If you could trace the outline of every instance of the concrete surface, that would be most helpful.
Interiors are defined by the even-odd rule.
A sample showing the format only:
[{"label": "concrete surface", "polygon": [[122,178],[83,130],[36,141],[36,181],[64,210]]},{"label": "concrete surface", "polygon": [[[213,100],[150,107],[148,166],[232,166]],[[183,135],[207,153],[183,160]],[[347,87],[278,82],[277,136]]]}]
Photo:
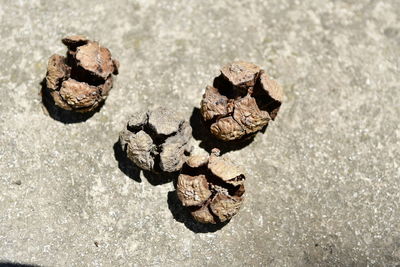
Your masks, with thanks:
[{"label": "concrete surface", "polygon": [[[400,1],[344,1],[295,0],[189,1],[151,0],[80,1],[0,0],[0,87],[0,260],[43,266],[201,266],[318,266],[393,266],[400,263],[400,127],[400,84],[399,80],[400,52]],[[127,165],[113,148],[118,135],[130,113],[159,105],[176,108],[188,118],[199,104],[204,88],[218,72],[218,67],[235,59],[249,60],[263,67],[284,86],[286,99],[277,120],[245,148],[228,153],[248,169],[247,197],[242,211],[221,229],[194,224],[174,199],[172,183],[161,183],[152,177],[147,177]],[[52,53],[66,51],[60,41],[64,35],[81,33],[100,41],[121,61],[121,72],[106,103],[100,111],[84,122],[65,124],[45,114],[41,104],[40,83],[45,74],[47,59]]]}]

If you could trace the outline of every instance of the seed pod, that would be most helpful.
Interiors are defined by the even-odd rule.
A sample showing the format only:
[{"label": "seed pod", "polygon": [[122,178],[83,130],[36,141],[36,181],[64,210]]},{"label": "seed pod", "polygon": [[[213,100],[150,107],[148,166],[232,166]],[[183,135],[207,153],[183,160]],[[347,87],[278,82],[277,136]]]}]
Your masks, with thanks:
[{"label": "seed pod", "polygon": [[219,149],[213,149],[210,156],[193,156],[189,157],[182,169],[181,173],[178,178],[177,185],[177,193],[178,197],[184,206],[188,207],[194,219],[199,222],[204,223],[210,223],[214,224],[220,222],[225,222],[232,218],[239,210],[243,202],[244,186],[245,177],[239,168],[225,157],[219,157]]},{"label": "seed pod", "polygon": [[119,139],[122,150],[126,152],[128,158],[135,164],[142,169],[154,172],[175,172],[180,170],[192,148],[190,141],[192,129],[187,121],[182,119],[174,112],[165,108],[159,108],[152,111],[134,114],[129,120],[125,129],[121,131]]},{"label": "seed pod", "polygon": [[221,75],[214,79],[214,86],[207,86],[201,102],[201,113],[212,134],[221,140],[228,141],[247,138],[266,127],[270,119],[274,120],[282,103],[283,95],[282,89],[276,81],[271,79],[264,71],[254,64],[240,61],[225,65],[221,70]]},{"label": "seed pod", "polygon": [[113,85],[113,79],[112,74],[118,74],[118,69],[119,65],[118,61],[112,58],[109,50],[101,46],[96,42],[88,40],[86,37],[78,35],[64,38],[62,42],[66,45],[68,49],[66,57],[55,54],[49,58],[46,77],[46,87],[47,93],[53,98],[55,105],[62,109],[82,113],[94,111],[100,104],[104,102]]}]

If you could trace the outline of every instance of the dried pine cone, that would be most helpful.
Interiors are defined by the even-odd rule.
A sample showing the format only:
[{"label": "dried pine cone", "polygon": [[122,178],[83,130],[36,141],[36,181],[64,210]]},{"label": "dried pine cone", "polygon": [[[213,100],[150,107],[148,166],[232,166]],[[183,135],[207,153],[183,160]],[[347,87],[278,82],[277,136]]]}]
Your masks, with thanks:
[{"label": "dried pine cone", "polygon": [[112,58],[109,50],[101,46],[96,42],[88,40],[85,36],[70,36],[61,40],[67,46],[68,50],[66,57],[55,54],[49,58],[46,77],[46,89],[54,101],[55,105],[65,110],[70,110],[82,113],[94,111],[107,97],[113,85],[113,79],[112,74],[118,75],[119,62]]},{"label": "dried pine cone", "polygon": [[232,218],[239,210],[243,201],[243,195],[245,191],[244,186],[245,175],[231,162],[223,157],[219,157],[219,149],[213,149],[210,156],[192,156],[188,158],[178,178],[177,187],[177,194],[182,204],[190,209],[192,215],[196,221],[203,223],[213,223],[224,222]]},{"label": "dried pine cone", "polygon": [[221,140],[227,141],[239,139],[248,137],[263,129],[268,123],[270,119],[274,120],[280,108],[283,96],[282,89],[277,82],[271,79],[264,71],[254,64],[241,61],[226,65],[222,68],[220,77],[215,78],[213,86],[207,86],[201,104],[201,113],[204,119],[210,126],[211,133]]},{"label": "dried pine cone", "polygon": [[130,117],[125,130],[121,131],[119,139],[122,150],[126,152],[128,158],[139,167],[142,169],[155,172],[175,172],[180,170],[192,148],[190,141],[192,129],[187,121],[180,118],[177,114],[170,110],[163,108],[159,108],[155,110],[142,113],[138,113]]}]

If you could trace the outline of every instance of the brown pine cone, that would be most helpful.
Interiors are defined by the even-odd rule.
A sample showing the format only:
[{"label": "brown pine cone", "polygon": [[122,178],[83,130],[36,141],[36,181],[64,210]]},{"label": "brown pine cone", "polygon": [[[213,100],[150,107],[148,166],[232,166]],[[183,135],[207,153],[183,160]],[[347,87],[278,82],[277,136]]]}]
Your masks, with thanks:
[{"label": "brown pine cone", "polygon": [[118,75],[119,62],[112,58],[109,50],[101,46],[96,42],[88,40],[86,37],[77,35],[64,38],[62,42],[66,45],[68,49],[66,57],[55,54],[49,58],[46,77],[46,89],[54,101],[55,105],[62,109],[82,113],[94,111],[100,104],[104,102],[113,85],[113,79],[112,74]]},{"label": "brown pine cone", "polygon": [[189,208],[192,215],[196,221],[203,223],[211,223],[213,224],[230,220],[239,210],[244,199],[243,195],[245,191],[244,186],[245,177],[239,168],[227,159],[223,157],[219,157],[219,149],[213,149],[210,156],[193,156],[189,157],[182,169],[181,173],[178,178],[177,187],[177,195],[183,205]]},{"label": "brown pine cone", "polygon": [[264,71],[254,64],[246,62],[238,61],[227,65],[222,68],[220,77],[215,78],[213,86],[207,86],[201,102],[201,113],[204,120],[210,128],[211,133],[218,138],[225,141],[237,140],[251,136],[265,127],[271,119],[274,120],[282,103],[283,95],[282,89],[276,81],[271,79]]}]

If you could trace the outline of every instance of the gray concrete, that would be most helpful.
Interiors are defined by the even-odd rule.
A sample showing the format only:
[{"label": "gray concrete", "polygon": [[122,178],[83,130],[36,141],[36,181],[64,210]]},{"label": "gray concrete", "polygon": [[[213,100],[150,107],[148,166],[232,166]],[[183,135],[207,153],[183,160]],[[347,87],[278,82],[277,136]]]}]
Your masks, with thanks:
[{"label": "gray concrete", "polygon": [[[285,266],[366,266],[400,265],[400,127],[400,84],[399,80],[400,54],[400,1],[337,1],[255,0],[227,1],[150,0],[80,1],[0,0],[0,238],[0,260],[49,266],[106,266],[119,265],[156,266],[238,266],[242,265]],[[243,209],[230,223],[220,229],[195,225],[175,202],[172,182],[154,186],[155,181],[126,166],[126,162],[117,162],[113,147],[129,113],[160,105],[176,108],[188,118],[199,104],[204,88],[218,72],[218,67],[235,59],[249,60],[262,66],[284,86],[286,100],[276,121],[249,146],[228,153],[246,168],[248,175],[246,200]],[[42,108],[39,83],[45,74],[47,59],[54,52],[65,53],[60,37],[79,32],[102,42],[122,64],[120,74],[104,107],[86,122],[65,124],[48,116]],[[196,150],[201,151],[197,139]]]}]

